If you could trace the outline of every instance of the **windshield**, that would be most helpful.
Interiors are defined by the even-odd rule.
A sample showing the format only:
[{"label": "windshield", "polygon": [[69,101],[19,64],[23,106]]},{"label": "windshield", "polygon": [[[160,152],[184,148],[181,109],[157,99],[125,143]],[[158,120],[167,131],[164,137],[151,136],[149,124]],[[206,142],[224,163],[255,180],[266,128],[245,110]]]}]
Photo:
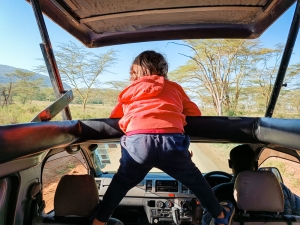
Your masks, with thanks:
[{"label": "windshield", "polygon": [[[224,171],[230,173],[232,173],[231,169],[228,166],[229,151],[239,144],[222,144],[200,143],[191,143],[189,148],[192,158],[192,160],[202,173],[206,173],[212,171]],[[116,172],[119,167],[119,160],[121,157],[121,148],[119,142],[112,142],[108,143],[98,144],[98,148],[93,152],[93,158],[95,166],[96,171],[96,175],[99,176],[104,172]],[[150,172],[162,172],[162,171],[154,167]]]}]

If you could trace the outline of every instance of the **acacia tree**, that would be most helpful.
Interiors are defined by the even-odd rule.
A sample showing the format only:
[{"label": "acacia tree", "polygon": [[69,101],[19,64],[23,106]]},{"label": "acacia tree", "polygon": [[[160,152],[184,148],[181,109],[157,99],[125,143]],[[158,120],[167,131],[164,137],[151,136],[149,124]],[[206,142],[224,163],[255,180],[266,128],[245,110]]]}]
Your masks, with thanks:
[{"label": "acacia tree", "polygon": [[[82,47],[78,46],[74,43],[70,41],[69,43],[63,43],[58,45],[58,51],[55,51],[55,55],[58,67],[63,81],[71,86],[78,94],[82,100],[83,110],[85,111],[86,106],[92,89],[100,85],[99,79],[100,75],[105,72],[109,72],[109,68],[110,68],[116,63],[117,57],[115,50],[110,50],[104,53],[97,54],[87,51]],[[45,66],[43,65],[37,67],[36,70],[45,72],[46,70]]]},{"label": "acacia tree", "polygon": [[[198,95],[202,102],[209,104],[213,104],[216,114],[220,116],[225,112],[228,115],[235,115],[242,95],[244,100],[250,93],[244,94],[245,86],[252,87],[261,92],[254,94],[260,98],[264,98],[265,103],[268,101],[272,90],[272,85],[275,77],[282,48],[278,45],[275,49],[261,47],[260,40],[243,40],[224,39],[220,40],[186,40],[183,45],[191,49],[192,55],[183,55],[189,58],[187,63],[171,73],[171,77],[176,80],[184,83],[189,91]],[[270,82],[265,82],[265,80],[271,77]]]},{"label": "acacia tree", "polygon": [[130,83],[129,79],[128,81],[110,81],[105,83],[105,86],[106,84],[107,88],[101,92],[102,99],[103,103],[117,104],[118,100],[118,96],[123,89]]},{"label": "acacia tree", "polygon": [[130,81],[108,81],[110,82],[106,82],[105,85],[109,86],[111,88],[120,92],[128,85],[129,85]]},{"label": "acacia tree", "polygon": [[5,74],[6,76],[10,78],[10,92],[14,91],[13,92],[15,96],[16,94],[23,105],[24,104],[28,101],[32,101],[36,93],[39,91],[43,81],[41,78],[37,79],[34,79],[33,77],[35,73],[33,72],[16,69],[14,72]]},{"label": "acacia tree", "polygon": [[299,117],[300,109],[300,62],[297,63],[292,65],[288,67],[287,75],[284,81],[285,87],[284,86],[284,91],[281,91],[281,98],[279,98],[279,102],[281,99],[282,104],[289,112],[295,110],[298,114]]},{"label": "acacia tree", "polygon": [[300,112],[300,91],[299,89],[297,90],[292,91],[294,92],[289,92],[290,96],[289,94],[289,99],[291,102],[293,107],[295,107],[295,108],[299,114]]},{"label": "acacia tree", "polygon": [[12,87],[14,80],[14,78],[13,73],[6,73],[5,76],[7,76],[9,78],[9,82],[8,85],[3,86],[2,88],[2,92],[1,94],[3,98],[2,109],[5,106],[9,105],[12,101]]},{"label": "acacia tree", "polygon": [[197,94],[202,101],[213,104],[217,115],[223,115],[224,107],[226,112],[235,111],[239,100],[241,89],[245,80],[245,77],[251,69],[251,62],[257,60],[256,53],[260,50],[259,45],[259,41],[255,40],[248,41],[242,40],[230,40],[186,40],[184,45],[192,50],[192,56],[184,55],[190,59],[187,64],[174,71],[171,75],[177,80],[188,84],[188,90]]},{"label": "acacia tree", "polygon": [[[283,47],[281,44],[277,44],[274,49],[262,49],[258,56],[260,61],[260,66],[253,66],[251,72],[252,75],[249,80],[249,86],[253,87],[258,94],[256,101],[266,109],[270,100],[273,88],[278,71],[283,49]],[[297,84],[299,84],[300,68],[300,62],[295,64],[289,65],[286,72],[284,82],[284,89],[292,92],[286,92],[282,91],[281,95],[289,94],[295,91],[291,91],[296,88]]]}]

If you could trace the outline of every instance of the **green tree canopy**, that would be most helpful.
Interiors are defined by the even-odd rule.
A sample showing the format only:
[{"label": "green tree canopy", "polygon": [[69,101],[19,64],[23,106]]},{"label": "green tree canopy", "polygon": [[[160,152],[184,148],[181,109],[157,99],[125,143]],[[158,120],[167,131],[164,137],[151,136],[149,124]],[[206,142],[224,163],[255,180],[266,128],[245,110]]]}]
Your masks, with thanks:
[{"label": "green tree canopy", "polygon": [[[117,55],[115,50],[110,50],[104,53],[97,54],[90,52],[70,41],[71,42],[66,43],[62,43],[58,45],[58,50],[54,52],[59,70],[63,81],[70,85],[78,94],[82,100],[83,108],[85,110],[92,88],[99,87],[100,83],[99,79],[101,74],[105,72],[109,72],[109,69],[116,63],[117,59]],[[47,72],[45,65],[41,65],[34,70],[41,72]]]},{"label": "green tree canopy", "polygon": [[35,73],[17,69],[14,72],[6,74],[10,79],[10,83],[13,95],[17,96],[20,101],[24,104],[28,101],[32,101],[33,100],[35,96],[39,91],[43,82],[42,78],[38,79],[33,79],[33,77]]},{"label": "green tree canopy", "polygon": [[[250,106],[249,98],[255,101],[263,99],[262,105],[265,107],[270,97],[275,78],[277,74],[278,66],[282,51],[282,46],[278,45],[274,48],[263,48],[259,40],[247,40],[221,39],[219,40],[186,40],[184,45],[190,49],[192,53],[191,55],[183,55],[189,58],[188,62],[171,73],[170,77],[186,86],[186,89],[200,98],[201,102],[205,104],[212,104],[217,115],[222,116],[224,113],[228,115],[236,115],[241,101],[245,103],[243,110]],[[296,66],[292,66],[287,75],[287,80],[299,74],[299,68]],[[255,92],[251,94],[251,89]]]}]

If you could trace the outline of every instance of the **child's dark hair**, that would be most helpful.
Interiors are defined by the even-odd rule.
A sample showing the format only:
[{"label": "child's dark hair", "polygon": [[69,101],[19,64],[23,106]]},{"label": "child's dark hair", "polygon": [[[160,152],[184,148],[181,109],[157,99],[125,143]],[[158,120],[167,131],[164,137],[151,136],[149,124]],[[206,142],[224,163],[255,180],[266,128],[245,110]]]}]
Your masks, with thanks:
[{"label": "child's dark hair", "polygon": [[168,64],[166,60],[163,56],[163,55],[154,51],[145,51],[141,53],[134,59],[134,60],[130,69],[130,73],[131,75],[130,80],[133,81],[145,76],[156,75],[165,77],[167,79],[168,68]]}]

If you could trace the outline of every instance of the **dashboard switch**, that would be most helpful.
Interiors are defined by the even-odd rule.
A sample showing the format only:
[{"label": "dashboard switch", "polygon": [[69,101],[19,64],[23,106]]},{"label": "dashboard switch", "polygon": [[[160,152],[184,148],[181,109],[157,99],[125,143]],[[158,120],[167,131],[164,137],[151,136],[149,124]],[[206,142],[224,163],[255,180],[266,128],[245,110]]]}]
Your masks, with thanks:
[{"label": "dashboard switch", "polygon": [[161,201],[157,201],[156,205],[158,208],[162,208],[166,205]]},{"label": "dashboard switch", "polygon": [[151,210],[152,216],[156,216],[156,210],[154,209]]},{"label": "dashboard switch", "polygon": [[171,201],[166,201],[165,203],[165,207],[170,208],[174,205],[173,204]]}]

